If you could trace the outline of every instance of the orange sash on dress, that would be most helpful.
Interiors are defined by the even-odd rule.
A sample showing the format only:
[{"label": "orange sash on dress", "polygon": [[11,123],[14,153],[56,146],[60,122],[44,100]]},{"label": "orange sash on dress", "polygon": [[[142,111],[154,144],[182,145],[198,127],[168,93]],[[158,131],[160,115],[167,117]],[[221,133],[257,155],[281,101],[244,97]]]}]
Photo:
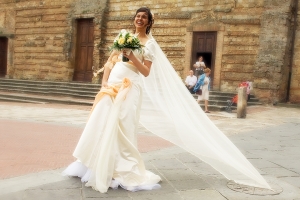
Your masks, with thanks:
[{"label": "orange sash on dress", "polygon": [[124,100],[126,97],[126,95],[129,90],[129,86],[130,88],[132,84],[129,78],[124,78],[122,82],[122,83],[117,84],[108,86],[109,87],[102,87],[101,89],[95,97],[95,98],[91,112],[93,111],[98,102],[102,99],[104,95],[108,95],[112,98],[114,99],[120,91],[125,89],[127,88],[126,94],[124,96]]}]

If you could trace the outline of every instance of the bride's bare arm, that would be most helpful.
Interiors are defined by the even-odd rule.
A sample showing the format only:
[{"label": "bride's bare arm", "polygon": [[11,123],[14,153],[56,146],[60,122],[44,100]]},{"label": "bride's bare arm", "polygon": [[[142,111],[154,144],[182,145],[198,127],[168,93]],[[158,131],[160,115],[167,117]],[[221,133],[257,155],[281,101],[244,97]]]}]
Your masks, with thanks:
[{"label": "bride's bare arm", "polygon": [[115,61],[113,61],[113,58],[116,56],[118,56],[118,53],[115,51],[113,51],[107,61],[104,66],[104,72],[102,80],[102,86],[107,87],[107,83],[111,70],[115,63]]},{"label": "bride's bare arm", "polygon": [[136,58],[132,52],[131,51],[129,55],[126,54],[126,51],[123,51],[123,55],[127,57],[127,58],[131,60],[140,73],[144,75],[146,78],[149,75],[151,66],[152,64],[152,62],[147,60],[143,60],[145,61],[142,63]]}]

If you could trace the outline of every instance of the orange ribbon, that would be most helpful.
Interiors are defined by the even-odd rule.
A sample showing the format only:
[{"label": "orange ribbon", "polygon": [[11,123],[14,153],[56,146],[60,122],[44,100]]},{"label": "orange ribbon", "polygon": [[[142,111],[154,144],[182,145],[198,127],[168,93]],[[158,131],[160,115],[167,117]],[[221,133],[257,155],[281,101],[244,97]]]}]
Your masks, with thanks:
[{"label": "orange ribbon", "polygon": [[[108,95],[112,97],[110,98],[115,98],[119,92],[120,91],[131,86],[131,82],[130,79],[126,78],[124,78],[121,84],[111,85],[107,87],[102,87],[101,89],[95,97],[95,102],[94,100],[93,106],[91,110],[91,112],[92,112],[97,104],[104,96],[104,95]],[[125,97],[126,99],[126,96]]]}]

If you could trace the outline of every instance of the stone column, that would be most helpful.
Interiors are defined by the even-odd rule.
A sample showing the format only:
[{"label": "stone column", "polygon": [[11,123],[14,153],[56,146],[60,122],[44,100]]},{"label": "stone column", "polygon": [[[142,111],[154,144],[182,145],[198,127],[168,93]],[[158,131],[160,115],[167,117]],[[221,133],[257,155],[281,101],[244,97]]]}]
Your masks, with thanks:
[{"label": "stone column", "polygon": [[237,118],[246,118],[247,101],[247,94],[246,90],[247,91],[246,87],[239,87],[238,91],[238,95],[237,110]]}]

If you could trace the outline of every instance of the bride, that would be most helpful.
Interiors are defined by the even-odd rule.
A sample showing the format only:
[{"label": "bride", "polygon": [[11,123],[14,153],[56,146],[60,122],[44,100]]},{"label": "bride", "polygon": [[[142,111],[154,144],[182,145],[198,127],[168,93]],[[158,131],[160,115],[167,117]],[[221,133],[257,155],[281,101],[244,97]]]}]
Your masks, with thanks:
[{"label": "bride", "polygon": [[143,7],[137,10],[134,18],[135,32],[143,46],[143,52],[134,51],[128,52],[123,50],[122,54],[129,59],[129,62],[121,62],[119,52],[113,51],[105,65],[101,91],[96,95],[94,104],[89,119],[73,154],[77,161],[68,166],[63,173],[70,176],[77,176],[89,186],[102,193],[106,193],[109,187],[116,188],[120,186],[127,190],[133,191],[158,189],[161,178],[153,173],[146,170],[141,156],[137,148],[136,134],[139,123],[153,133],[177,145],[210,165],[221,173],[228,179],[243,184],[270,189],[269,185],[251,164],[233,144],[208,118],[187,90],[163,52],[152,36],[150,30],[154,21],[153,16],[149,8]]}]

